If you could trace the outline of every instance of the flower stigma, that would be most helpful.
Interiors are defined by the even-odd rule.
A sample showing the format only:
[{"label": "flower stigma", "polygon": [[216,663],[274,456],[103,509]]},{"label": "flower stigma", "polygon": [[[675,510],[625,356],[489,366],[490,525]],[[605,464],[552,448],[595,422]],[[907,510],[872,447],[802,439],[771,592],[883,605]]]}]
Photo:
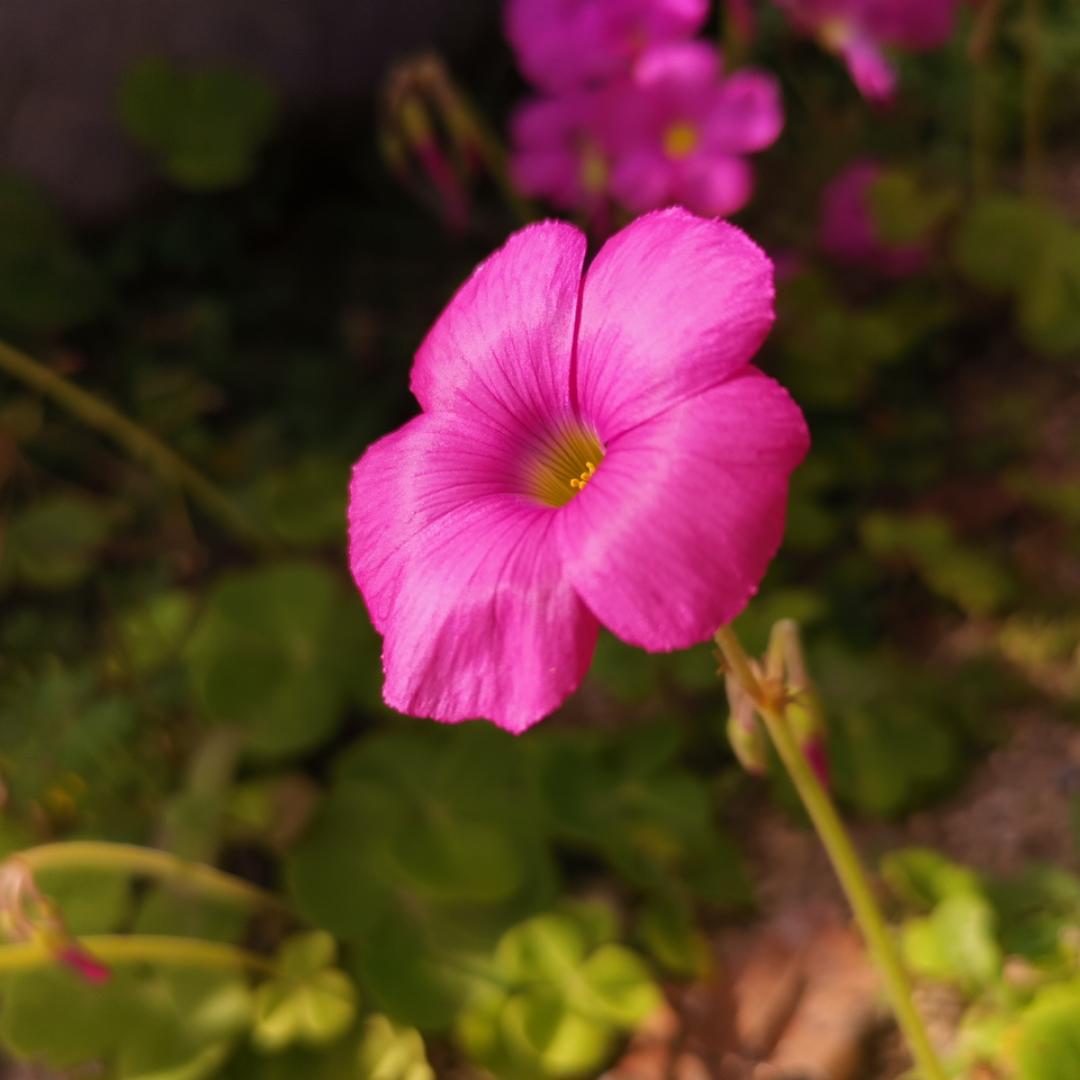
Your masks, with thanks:
[{"label": "flower stigma", "polygon": [[576,421],[561,427],[540,441],[526,471],[525,483],[528,493],[542,503],[554,507],[563,506],[584,489],[596,473],[604,457],[604,451],[596,434]]},{"label": "flower stigma", "polygon": [[609,172],[607,163],[600,149],[593,140],[585,140],[581,147],[580,180],[584,192],[589,195],[596,195],[602,193],[607,187]]},{"label": "flower stigma", "polygon": [[684,158],[691,154],[697,147],[699,140],[699,132],[693,124],[685,121],[679,121],[668,127],[664,134],[664,152],[668,157],[676,160]]}]

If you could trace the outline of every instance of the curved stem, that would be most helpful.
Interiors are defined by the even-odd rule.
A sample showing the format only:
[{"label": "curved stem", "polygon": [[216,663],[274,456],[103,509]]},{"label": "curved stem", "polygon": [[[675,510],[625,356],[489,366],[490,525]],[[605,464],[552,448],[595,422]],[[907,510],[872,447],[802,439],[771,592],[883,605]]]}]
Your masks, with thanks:
[{"label": "curved stem", "polygon": [[90,868],[142,875],[197,892],[206,897],[246,907],[266,907],[286,910],[283,901],[273,894],[213,867],[181,859],[167,852],[133,845],[94,841],[70,841],[42,845],[12,855],[33,873],[53,869]]},{"label": "curved stem", "polygon": [[136,460],[144,462],[168,480],[184,488],[203,509],[239,540],[259,549],[272,546],[272,542],[222,490],[155,436],[120,412],[116,408],[23,353],[0,341],[0,370],[34,389],[89,426],[118,444]]},{"label": "curved stem", "polygon": [[[274,975],[275,966],[262,956],[236,946],[190,938],[155,935],[89,935],[78,938],[79,947],[109,966],[145,963],[160,964],[166,966],[205,969],[252,970]],[[0,945],[0,972],[11,972],[56,965],[56,952],[40,940]]]},{"label": "curved stem", "polygon": [[946,1080],[946,1075],[934,1051],[921,1018],[913,1003],[911,986],[884,918],[876,901],[859,858],[830,797],[819,782],[790,729],[783,710],[772,705],[765,690],[754,676],[740,642],[730,627],[723,627],[716,634],[716,639],[733,674],[752,697],[768,732],[825,849],[851,906],[860,929],[887,987],[893,1010],[923,1080]]}]

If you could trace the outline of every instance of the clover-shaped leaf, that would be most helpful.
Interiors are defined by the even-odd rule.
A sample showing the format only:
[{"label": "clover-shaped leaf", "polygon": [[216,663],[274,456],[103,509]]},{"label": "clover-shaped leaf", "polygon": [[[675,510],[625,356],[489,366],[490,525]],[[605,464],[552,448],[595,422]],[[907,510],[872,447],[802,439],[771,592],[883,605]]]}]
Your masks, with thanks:
[{"label": "clover-shaped leaf", "polygon": [[359,1067],[358,1080],[435,1080],[435,1073],[428,1062],[423,1038],[415,1028],[400,1026],[381,1014],[375,1014],[364,1022],[359,1045]]},{"label": "clover-shaped leaf", "polygon": [[296,1042],[317,1046],[333,1042],[350,1027],[356,1015],[357,999],[354,985],[345,973],[331,966],[336,958],[336,944],[331,936],[318,930],[291,938],[282,946],[277,959],[278,974],[257,988],[254,999],[255,1017],[253,1040],[258,1049],[275,1052]]},{"label": "clover-shaped leaf", "polygon": [[619,1032],[632,1028],[655,1010],[662,999],[645,965],[633,951],[607,940],[612,922],[592,905],[572,905],[528,919],[503,934],[493,957],[495,981],[480,984],[456,1024],[457,1037],[469,1053],[499,1076],[540,1077],[593,1075],[609,1052]]},{"label": "clover-shaped leaf", "polygon": [[244,181],[254,169],[256,155],[271,131],[277,107],[276,95],[263,79],[243,71],[224,69],[184,71],[159,58],[146,58],[129,70],[121,90],[121,115],[128,132],[157,156],[165,173],[177,183],[199,191],[233,187]]},{"label": "clover-shaped leaf", "polygon": [[4,540],[3,557],[9,571],[30,586],[48,590],[68,588],[81,582],[91,571],[111,528],[111,515],[103,506],[86,499],[65,495],[52,495],[32,504],[11,518]]},{"label": "clover-shaped leaf", "polygon": [[210,719],[243,728],[250,751],[263,757],[296,753],[317,743],[330,733],[355,691],[355,672],[364,651],[362,615],[333,574],[312,563],[288,562],[226,576],[218,583],[190,640],[186,653],[199,696]]}]

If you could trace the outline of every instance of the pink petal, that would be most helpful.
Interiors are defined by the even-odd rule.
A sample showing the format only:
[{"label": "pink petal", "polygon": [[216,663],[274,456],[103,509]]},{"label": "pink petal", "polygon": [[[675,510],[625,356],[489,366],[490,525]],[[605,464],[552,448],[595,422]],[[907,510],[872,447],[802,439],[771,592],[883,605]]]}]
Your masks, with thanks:
[{"label": "pink petal", "polygon": [[866,37],[855,36],[844,50],[844,58],[850,74],[861,94],[869,101],[881,104],[888,104],[894,99],[896,88],[896,73],[876,43]]},{"label": "pink petal", "polygon": [[702,41],[689,41],[655,46],[641,56],[634,67],[634,83],[644,88],[673,84],[689,87],[702,88],[714,85],[720,73],[720,58],[715,48]]},{"label": "pink petal", "polygon": [[411,388],[424,410],[479,411],[518,426],[555,413],[565,414],[568,397],[570,361],[586,241],[582,232],[565,223],[549,221],[530,226],[512,235],[505,245],[480,265],[449,303],[419,348],[411,374]]},{"label": "pink petal", "polygon": [[691,36],[708,17],[708,0],[508,0],[505,9],[506,33],[518,59],[519,66],[533,84],[548,91],[560,91],[602,81],[623,73],[637,55],[653,43],[677,40]]},{"label": "pink petal", "polygon": [[741,158],[722,155],[700,155],[686,163],[679,189],[680,200],[689,208],[702,215],[719,217],[735,213],[744,207],[749,200],[753,186],[753,175],[750,166]]},{"label": "pink petal", "polygon": [[523,457],[519,431],[460,414],[421,416],[368,450],[355,467],[350,495],[350,559],[354,577],[384,638],[385,701],[403,712],[449,722],[486,717],[510,731],[521,731],[551,711],[578,685],[591,659],[598,626],[567,580],[552,533],[553,510],[524,498],[513,468]]},{"label": "pink petal", "polygon": [[773,267],[765,254],[740,230],[724,222],[702,219],[677,208],[642,216],[610,239],[597,255],[585,278],[577,353],[574,395],[582,414],[595,426],[604,444],[677,403],[713,387],[749,362],[773,324]]},{"label": "pink petal", "polygon": [[661,208],[672,203],[671,181],[672,175],[670,164],[656,148],[647,144],[635,148],[628,153],[616,159],[610,181],[613,195],[627,209],[633,213],[640,213]]},{"label": "pink petal", "polygon": [[373,624],[377,630],[384,633],[394,600],[400,587],[400,579],[407,553],[406,532],[416,512],[413,504],[417,489],[402,474],[401,466],[411,434],[423,432],[429,423],[427,416],[420,416],[370,446],[354,467],[351,478],[348,509],[350,566],[355,582],[363,595]]},{"label": "pink petal", "polygon": [[910,49],[928,49],[944,44],[951,36],[954,29],[957,0],[865,0],[864,23],[876,37],[895,45]]},{"label": "pink petal", "polygon": [[776,79],[768,73],[744,68],[725,80],[706,124],[707,140],[710,146],[731,153],[748,153],[763,150],[775,142],[783,128],[784,120],[780,88]]},{"label": "pink petal", "polygon": [[602,623],[627,642],[656,652],[682,648],[707,639],[721,625],[735,618],[755,592],[782,538],[789,474],[806,454],[809,438],[802,414],[783,388],[755,368],[751,368],[608,442],[603,462],[585,490],[558,515],[559,539],[575,588]]}]

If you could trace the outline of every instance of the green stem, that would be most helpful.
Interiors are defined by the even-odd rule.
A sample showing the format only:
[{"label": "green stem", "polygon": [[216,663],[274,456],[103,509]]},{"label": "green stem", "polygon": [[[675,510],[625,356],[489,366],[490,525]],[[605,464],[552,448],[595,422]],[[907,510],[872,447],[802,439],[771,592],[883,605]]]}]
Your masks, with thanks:
[{"label": "green stem", "polygon": [[716,633],[716,639],[733,674],[753,698],[767,730],[828,855],[853,911],[863,936],[885,982],[894,1012],[923,1080],[946,1080],[946,1075],[933,1049],[920,1016],[913,1003],[911,987],[890,933],[854,847],[830,798],[818,780],[790,730],[783,710],[772,706],[764,689],[754,676],[740,642],[730,627],[723,627]]},{"label": "green stem", "polygon": [[0,369],[43,395],[90,427],[117,443],[135,459],[148,465],[168,480],[184,488],[205,511],[238,539],[251,546],[262,549],[272,546],[270,540],[224,492],[156,437],[103,400],[75,385],[56,372],[0,341]]},{"label": "green stem", "polygon": [[[175,967],[220,970],[252,970],[274,975],[276,968],[262,956],[235,946],[189,938],[153,935],[89,935],[78,938],[79,947],[109,966],[146,963]],[[57,963],[56,952],[43,942],[31,941],[0,945],[0,972],[10,972],[52,966]]]},{"label": "green stem", "polygon": [[12,856],[35,874],[45,870],[83,868],[106,870],[145,876],[198,893],[208,898],[250,908],[274,908],[285,911],[285,904],[275,895],[210,866],[186,861],[166,852],[134,845],[92,841],[70,841],[43,845],[20,852]]}]

